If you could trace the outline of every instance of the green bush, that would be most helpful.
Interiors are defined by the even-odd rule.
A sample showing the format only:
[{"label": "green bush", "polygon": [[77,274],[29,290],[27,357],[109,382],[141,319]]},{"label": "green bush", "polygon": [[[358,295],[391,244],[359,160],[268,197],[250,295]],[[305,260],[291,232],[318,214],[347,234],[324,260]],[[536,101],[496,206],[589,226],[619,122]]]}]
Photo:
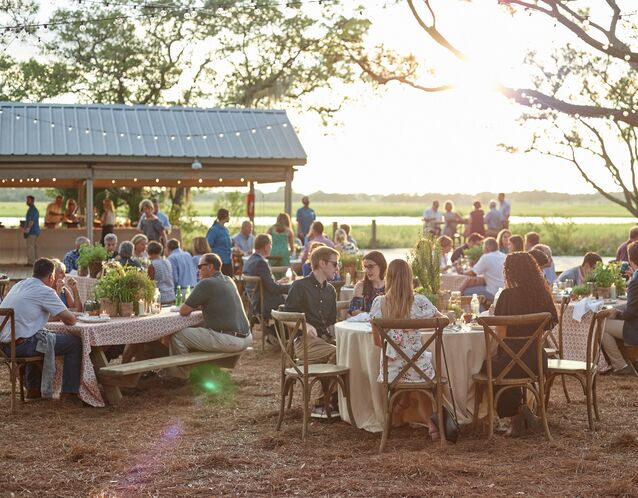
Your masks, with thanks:
[{"label": "green bush", "polygon": [[97,243],[93,246],[89,245],[84,245],[80,247],[80,254],[78,258],[77,263],[79,267],[88,267],[91,262],[98,261],[105,261],[108,256],[107,251],[101,244]]}]

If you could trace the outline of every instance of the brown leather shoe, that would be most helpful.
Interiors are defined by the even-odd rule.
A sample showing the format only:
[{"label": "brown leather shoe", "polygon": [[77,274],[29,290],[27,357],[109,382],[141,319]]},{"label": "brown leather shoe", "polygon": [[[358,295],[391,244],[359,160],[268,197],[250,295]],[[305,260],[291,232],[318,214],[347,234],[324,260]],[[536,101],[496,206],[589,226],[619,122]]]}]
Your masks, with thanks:
[{"label": "brown leather shoe", "polygon": [[41,392],[40,388],[26,388],[26,393],[25,398],[28,399],[37,399],[41,398]]}]

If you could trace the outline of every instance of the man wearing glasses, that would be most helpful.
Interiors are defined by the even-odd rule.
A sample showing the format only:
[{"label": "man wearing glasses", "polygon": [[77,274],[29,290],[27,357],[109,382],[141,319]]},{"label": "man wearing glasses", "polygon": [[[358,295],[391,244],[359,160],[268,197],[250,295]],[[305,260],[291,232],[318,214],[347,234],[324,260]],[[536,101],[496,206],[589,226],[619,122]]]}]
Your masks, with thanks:
[{"label": "man wearing glasses", "polygon": [[[201,308],[203,315],[203,326],[185,328],[171,336],[170,343],[170,355],[184,354],[190,351],[221,352],[237,352],[242,351],[252,344],[252,337],[247,318],[238,291],[232,279],[221,273],[222,262],[218,255],[212,253],[208,253],[201,256],[198,267],[200,280],[194,288],[179,311],[182,316],[189,316],[196,308]],[[188,371],[178,367],[172,370],[174,376],[185,378]]]},{"label": "man wearing glasses", "polygon": [[[329,247],[320,247],[313,250],[310,256],[312,271],[307,277],[295,281],[291,287],[285,303],[285,311],[305,313],[308,330],[307,346],[309,363],[335,363],[336,357],[336,347],[327,341],[332,341],[330,330],[336,322],[337,313],[336,304],[336,292],[334,287],[327,282],[333,278],[339,267],[339,252]],[[301,340],[295,346],[297,357],[302,357],[303,353]]]}]

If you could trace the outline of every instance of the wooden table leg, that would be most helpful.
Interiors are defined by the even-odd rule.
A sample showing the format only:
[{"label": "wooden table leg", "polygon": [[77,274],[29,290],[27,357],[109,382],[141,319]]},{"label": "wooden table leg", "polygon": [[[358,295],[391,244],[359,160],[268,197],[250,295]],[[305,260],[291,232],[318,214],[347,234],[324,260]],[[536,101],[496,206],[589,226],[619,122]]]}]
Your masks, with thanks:
[{"label": "wooden table leg", "polygon": [[[100,381],[99,370],[103,367],[108,365],[108,361],[102,347],[93,347],[91,353],[92,361],[95,368],[98,381]],[[117,386],[103,384],[104,392],[107,400],[110,405],[117,405],[122,399],[122,394],[120,388]]]}]

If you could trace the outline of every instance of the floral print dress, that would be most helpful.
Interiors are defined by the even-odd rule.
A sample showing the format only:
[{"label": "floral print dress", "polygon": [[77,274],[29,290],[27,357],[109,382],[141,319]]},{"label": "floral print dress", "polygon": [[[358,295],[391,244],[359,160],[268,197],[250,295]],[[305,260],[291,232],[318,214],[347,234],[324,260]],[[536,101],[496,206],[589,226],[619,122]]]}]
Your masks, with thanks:
[{"label": "floral print dress", "polygon": [[[404,353],[410,358],[416,355],[422,346],[421,337],[421,332],[417,330],[406,330],[392,329],[388,334],[396,344],[400,346]],[[436,307],[423,295],[416,294],[410,312],[410,319],[422,319],[434,317],[437,311]],[[392,382],[407,363],[392,346],[388,345],[386,352],[388,359],[388,381]],[[421,356],[416,364],[429,378],[434,378],[435,372],[432,363],[432,354],[426,351]],[[381,304],[386,297],[382,296],[377,298],[373,301],[370,313],[371,319],[383,317]],[[402,378],[402,382],[422,382],[422,378],[411,368]],[[383,383],[383,359],[381,358],[380,372],[377,381]]]}]

